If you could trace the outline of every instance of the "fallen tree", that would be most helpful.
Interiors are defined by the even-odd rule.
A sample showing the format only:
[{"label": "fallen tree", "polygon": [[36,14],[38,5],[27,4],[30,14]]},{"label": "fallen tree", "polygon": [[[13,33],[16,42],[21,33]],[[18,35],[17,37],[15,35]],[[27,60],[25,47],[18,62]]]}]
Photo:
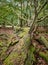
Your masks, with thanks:
[{"label": "fallen tree", "polygon": [[48,49],[48,42],[44,36],[40,36],[37,40],[38,41],[42,44]]},{"label": "fallen tree", "polygon": [[45,52],[39,52],[39,56],[42,57],[48,64],[48,52],[44,53]]}]

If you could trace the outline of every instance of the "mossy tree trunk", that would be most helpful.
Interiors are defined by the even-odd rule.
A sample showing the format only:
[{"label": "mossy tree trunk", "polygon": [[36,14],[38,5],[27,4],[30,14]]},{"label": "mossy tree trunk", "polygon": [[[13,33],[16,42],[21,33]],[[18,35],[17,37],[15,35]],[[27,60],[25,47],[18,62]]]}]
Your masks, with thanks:
[{"label": "mossy tree trunk", "polygon": [[[20,27],[22,27],[23,26],[22,21],[22,19],[20,19]],[[21,1],[21,18],[22,16],[22,0]]]}]

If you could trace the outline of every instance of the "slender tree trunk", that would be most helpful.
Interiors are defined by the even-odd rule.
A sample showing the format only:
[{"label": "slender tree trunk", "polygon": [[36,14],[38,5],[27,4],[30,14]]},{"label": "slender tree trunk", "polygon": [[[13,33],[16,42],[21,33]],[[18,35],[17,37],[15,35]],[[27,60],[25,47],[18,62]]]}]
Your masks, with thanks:
[{"label": "slender tree trunk", "polygon": [[[22,27],[23,26],[22,21],[22,19],[20,19],[20,27]],[[21,2],[21,18],[22,16],[22,0]]]},{"label": "slender tree trunk", "polygon": [[[38,14],[37,16],[37,5],[36,7],[37,2],[38,1],[34,0],[34,5],[35,11],[35,15],[33,23],[31,26],[29,33],[30,37],[30,42],[29,49],[27,50],[29,50],[32,44],[33,35],[36,30],[37,26],[38,25],[35,25],[37,18]],[[24,65],[26,65],[26,62],[28,58],[28,54],[27,52],[27,56],[25,60]],[[32,28],[33,26],[33,30]],[[30,59],[30,61],[31,61],[31,60]]]},{"label": "slender tree trunk", "polygon": [[12,28],[14,31],[14,28],[13,17],[11,19]]},{"label": "slender tree trunk", "polygon": [[32,44],[32,39],[35,31],[36,31],[37,26],[36,23],[38,15],[37,11],[37,7],[36,3],[37,5],[37,0],[34,0],[34,7],[35,9],[34,10],[35,16],[32,24],[29,31],[31,42]]},{"label": "slender tree trunk", "polygon": [[[27,5],[26,10],[27,18],[28,20],[28,2],[27,0]],[[28,21],[26,21],[27,27],[28,25]]]},{"label": "slender tree trunk", "polygon": [[3,28],[5,28],[5,20],[2,25]]},{"label": "slender tree trunk", "polygon": [[30,20],[32,16],[32,0],[30,0]]}]

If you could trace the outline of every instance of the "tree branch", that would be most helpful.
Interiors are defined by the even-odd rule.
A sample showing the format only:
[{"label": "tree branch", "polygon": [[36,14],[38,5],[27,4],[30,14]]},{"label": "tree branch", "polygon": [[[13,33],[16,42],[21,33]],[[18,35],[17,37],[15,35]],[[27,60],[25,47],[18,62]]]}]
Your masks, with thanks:
[{"label": "tree branch", "polygon": [[47,0],[42,6],[38,12],[38,15],[46,5],[48,2]]},{"label": "tree branch", "polygon": [[35,13],[35,16],[31,26],[29,32],[29,34],[31,34],[34,28],[38,15],[37,11],[37,7],[36,3],[37,5],[37,0],[34,0],[34,5],[35,11],[34,9]]},{"label": "tree branch", "polygon": [[47,17],[48,19],[48,15],[44,16],[46,17],[41,17],[40,20],[36,21],[39,22],[40,22],[46,19]]}]

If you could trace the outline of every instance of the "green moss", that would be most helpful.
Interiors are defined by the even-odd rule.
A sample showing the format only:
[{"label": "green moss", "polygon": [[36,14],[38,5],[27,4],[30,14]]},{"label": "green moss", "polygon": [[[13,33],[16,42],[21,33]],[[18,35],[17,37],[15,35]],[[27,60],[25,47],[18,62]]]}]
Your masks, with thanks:
[{"label": "green moss", "polygon": [[27,33],[25,32],[20,32],[18,36],[21,38]]},{"label": "green moss", "polygon": [[39,54],[47,63],[48,61],[48,52],[44,53],[45,52],[40,52]]},{"label": "green moss", "polygon": [[19,36],[21,38],[22,38],[24,34],[23,33],[19,33],[18,37]]},{"label": "green moss", "polygon": [[27,28],[23,28],[23,29],[19,34],[18,36],[22,38],[23,37],[27,34],[29,29]]},{"label": "green moss", "polygon": [[39,42],[45,45],[45,46],[48,50],[48,42],[44,36],[42,36],[39,38]]},{"label": "green moss", "polygon": [[26,58],[26,54],[27,53],[23,52],[22,51],[21,56],[24,60]]},{"label": "green moss", "polygon": [[28,28],[25,27],[21,28],[22,29],[18,32],[18,36],[22,38],[22,37],[28,33],[29,29],[30,28],[26,27]]},{"label": "green moss", "polygon": [[3,63],[6,65],[15,65],[13,63],[8,61],[8,62]]},{"label": "green moss", "polygon": [[35,48],[32,46],[31,46],[28,52],[28,57],[26,61],[25,65],[32,65],[33,63],[34,61],[35,63],[35,55],[34,57]]},{"label": "green moss", "polygon": [[13,41],[8,45],[10,46],[11,45],[12,46],[18,43],[20,41],[17,39]]},{"label": "green moss", "polygon": [[29,31],[29,27],[24,27],[23,30],[24,32],[28,32]]},{"label": "green moss", "polygon": [[6,59],[4,62],[5,65],[14,65],[13,62],[13,60],[17,58],[18,57],[18,53],[14,52],[12,52]]},{"label": "green moss", "polygon": [[3,59],[5,59],[7,55],[6,55],[5,51],[7,50],[7,47],[2,47],[1,54],[0,52],[0,57]]},{"label": "green moss", "polygon": [[27,35],[25,36],[24,37],[24,46],[27,50],[30,45],[30,37],[31,36]]},{"label": "green moss", "polygon": [[[4,65],[14,65],[14,60],[17,60],[15,62],[19,63],[19,60],[21,62],[26,58],[26,54],[24,52],[20,52],[22,53],[20,54],[16,52],[12,52],[6,59],[4,62]],[[21,61],[21,59],[22,59],[22,60]]]},{"label": "green moss", "polygon": [[31,60],[34,61],[35,61],[34,53],[35,51],[35,49],[32,45],[28,53],[28,55],[29,55]]},{"label": "green moss", "polygon": [[0,42],[0,46],[3,46],[3,42]]},{"label": "green moss", "polygon": [[36,34],[39,34],[38,30],[37,32],[36,30]]},{"label": "green moss", "polygon": [[22,31],[22,28],[18,27],[15,27],[17,28],[15,29],[17,34],[19,32]]}]

